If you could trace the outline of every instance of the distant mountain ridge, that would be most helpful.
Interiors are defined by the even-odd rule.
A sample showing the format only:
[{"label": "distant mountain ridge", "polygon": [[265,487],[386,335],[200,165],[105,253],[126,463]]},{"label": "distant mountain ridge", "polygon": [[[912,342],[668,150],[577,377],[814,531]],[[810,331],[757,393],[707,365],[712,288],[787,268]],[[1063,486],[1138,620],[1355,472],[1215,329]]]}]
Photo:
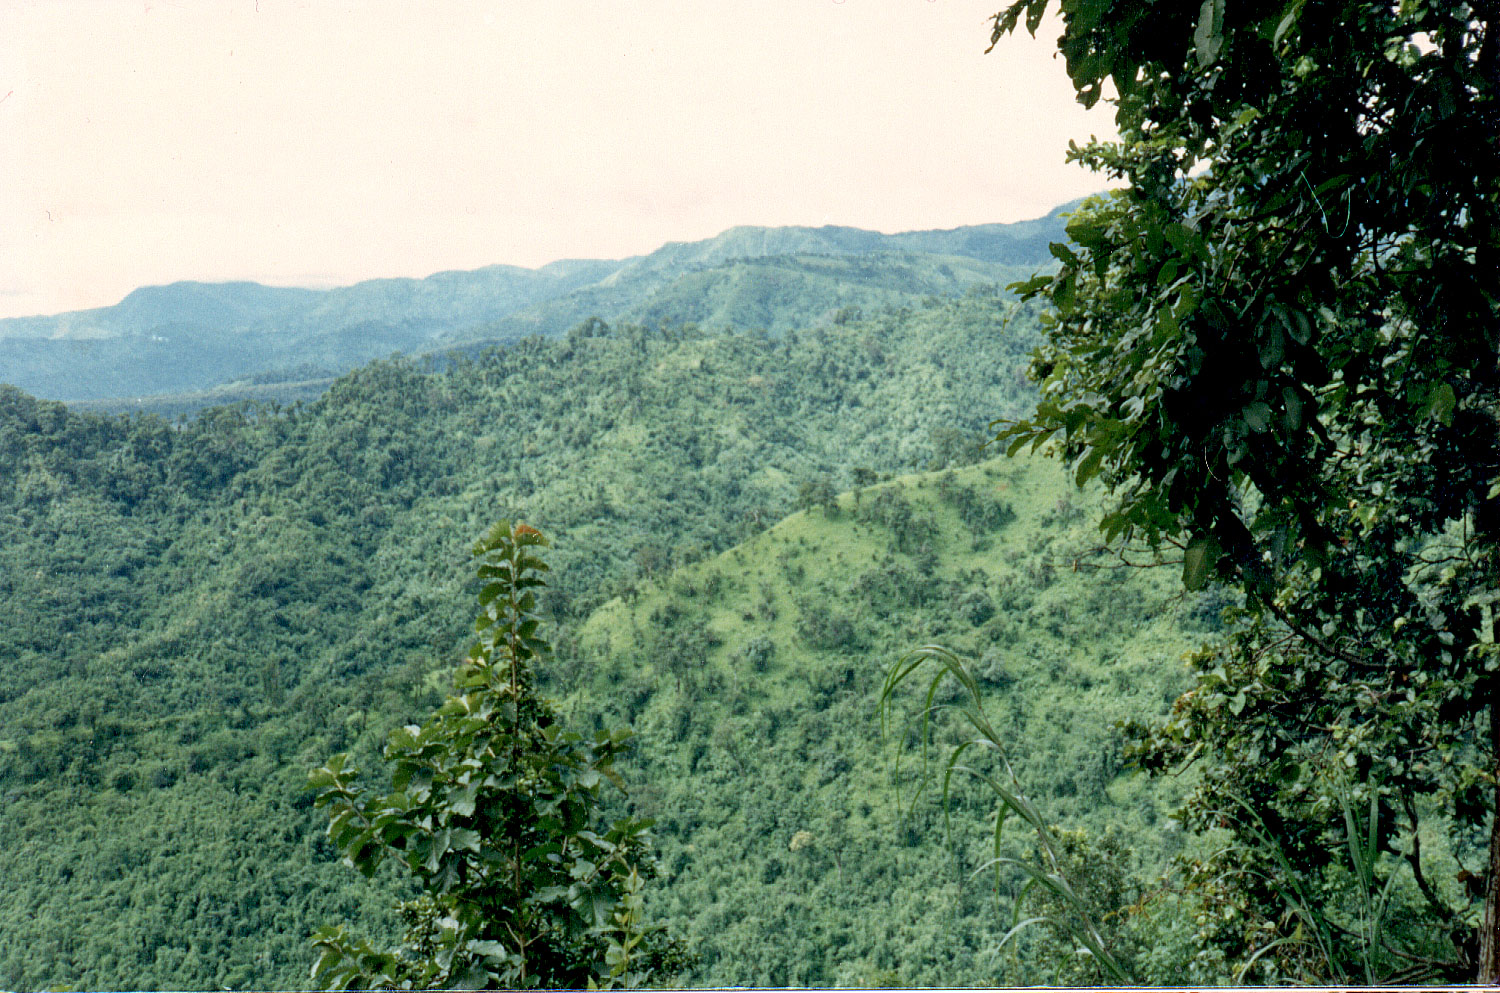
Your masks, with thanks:
[{"label": "distant mountain ridge", "polygon": [[562,260],[534,269],[494,264],[477,270],[440,272],[425,278],[381,278],[327,290],[273,287],[251,282],[182,282],[136,289],[114,306],[50,315],[0,320],[0,380],[42,397],[77,402],[207,391],[235,383],[308,381],[330,377],[395,352],[412,354],[560,332],[589,317],[650,322],[667,313],[717,325],[762,327],[774,333],[798,324],[816,323],[849,308],[903,305],[931,296],[952,296],[976,284],[1008,282],[1050,261],[1047,245],[1063,238],[1062,221],[1071,203],[1032,221],[888,234],[847,227],[735,227],[702,242],[670,242],[651,254],[619,260]]},{"label": "distant mountain ridge", "polygon": [[652,254],[627,261],[621,269],[658,268],[668,264],[704,267],[737,259],[769,256],[828,254],[868,254],[880,252],[912,252],[968,258],[1008,265],[1034,264],[1049,258],[1048,244],[1062,237],[1062,217],[1077,205],[1070,202],[1035,220],[1005,224],[999,223],[889,234],[843,226],[734,227],[709,240],[688,243],[670,242]]}]

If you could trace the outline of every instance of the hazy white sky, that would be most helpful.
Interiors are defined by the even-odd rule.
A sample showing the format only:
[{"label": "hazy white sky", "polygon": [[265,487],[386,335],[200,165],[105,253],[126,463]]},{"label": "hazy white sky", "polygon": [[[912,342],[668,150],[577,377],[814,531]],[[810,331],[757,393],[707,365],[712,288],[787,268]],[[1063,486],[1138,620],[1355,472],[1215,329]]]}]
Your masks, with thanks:
[{"label": "hazy white sky", "polygon": [[533,266],[564,257],[620,257],[648,252],[666,241],[705,239],[732,225],[839,224],[894,231],[1023,219],[1101,187],[1101,179],[1062,162],[1068,139],[1113,133],[1110,113],[1077,108],[1048,31],[1007,41],[986,57],[987,19],[1005,0],[498,0],[492,3],[151,0],[0,0],[0,317],[114,304],[133,287],[190,278],[317,286],[499,263]]}]

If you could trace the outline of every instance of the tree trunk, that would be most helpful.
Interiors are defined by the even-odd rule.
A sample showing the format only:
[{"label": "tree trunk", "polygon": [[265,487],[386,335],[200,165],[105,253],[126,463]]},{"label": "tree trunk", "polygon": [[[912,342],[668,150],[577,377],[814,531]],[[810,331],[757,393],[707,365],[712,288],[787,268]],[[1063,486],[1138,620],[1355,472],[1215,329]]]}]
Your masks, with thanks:
[{"label": "tree trunk", "polygon": [[1496,775],[1483,916],[1480,938],[1480,954],[1476,981],[1482,985],[1500,985],[1500,702],[1492,691],[1490,705],[1490,752]]}]

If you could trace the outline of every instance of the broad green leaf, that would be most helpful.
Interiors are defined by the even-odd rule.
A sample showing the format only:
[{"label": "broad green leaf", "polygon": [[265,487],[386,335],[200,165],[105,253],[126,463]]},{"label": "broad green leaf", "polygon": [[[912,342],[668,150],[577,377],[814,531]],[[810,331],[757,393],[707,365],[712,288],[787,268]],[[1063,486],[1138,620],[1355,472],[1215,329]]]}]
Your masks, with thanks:
[{"label": "broad green leaf", "polygon": [[1305,0],[1295,0],[1286,7],[1284,14],[1275,31],[1272,40],[1272,45],[1280,45],[1282,40],[1297,22],[1303,7]]},{"label": "broad green leaf", "polygon": [[1075,482],[1077,486],[1082,487],[1091,479],[1098,474],[1102,466],[1105,450],[1102,446],[1095,445],[1080,462],[1076,471]]},{"label": "broad green leaf", "polygon": [[1198,22],[1193,37],[1195,53],[1199,68],[1205,68],[1216,61],[1222,49],[1223,43],[1223,26],[1224,0],[1204,0],[1200,8]]},{"label": "broad green leaf", "polygon": [[308,774],[307,789],[319,789],[335,785],[339,780],[339,776],[326,766],[314,770]]},{"label": "broad green leaf", "polygon": [[1289,309],[1287,319],[1284,320],[1290,337],[1300,345],[1306,345],[1311,340],[1313,329],[1312,321],[1307,313],[1300,309]]},{"label": "broad green leaf", "polygon": [[1283,426],[1289,433],[1300,430],[1303,423],[1303,401],[1296,391],[1291,387],[1283,387],[1282,394],[1284,412],[1282,420]]},{"label": "broad green leaf", "polygon": [[1279,328],[1271,325],[1262,326],[1257,343],[1257,348],[1260,362],[1263,368],[1268,370],[1277,368],[1281,365],[1284,355],[1284,343],[1283,334]]},{"label": "broad green leaf", "polygon": [[1025,25],[1029,34],[1034,37],[1042,21],[1047,5],[1043,0],[1028,0]]},{"label": "broad green leaf", "polygon": [[476,796],[480,785],[476,782],[471,782],[463,786],[452,790],[448,793],[448,803],[454,814],[464,817],[472,816],[475,810]]},{"label": "broad green leaf", "polygon": [[1066,314],[1073,309],[1076,296],[1075,292],[1076,278],[1071,270],[1065,270],[1052,284],[1051,294],[1054,305],[1062,312]]},{"label": "broad green leaf", "polygon": [[1047,290],[1053,282],[1053,276],[1046,274],[1038,274],[1027,280],[1008,284],[1006,291],[1024,299]]},{"label": "broad green leaf", "polygon": [[1429,394],[1428,405],[1429,414],[1445,426],[1451,426],[1453,422],[1453,415],[1457,402],[1456,394],[1452,386],[1446,382],[1436,385]]},{"label": "broad green leaf", "polygon": [[331,943],[320,943],[318,947],[322,950],[309,971],[310,977],[315,979],[337,966],[342,960],[344,956],[342,950]]},{"label": "broad green leaf", "polygon": [[1193,539],[1189,544],[1184,555],[1182,582],[1188,590],[1199,590],[1205,587],[1215,568],[1222,551],[1217,540],[1211,536],[1203,536]]},{"label": "broad green leaf", "polygon": [[1156,283],[1159,288],[1164,288],[1169,286],[1176,280],[1183,261],[1175,256],[1165,260],[1158,272]]},{"label": "broad green leaf", "polygon": [[1243,419],[1252,430],[1258,433],[1263,433],[1269,428],[1272,412],[1268,404],[1258,401],[1247,405],[1242,412]]}]

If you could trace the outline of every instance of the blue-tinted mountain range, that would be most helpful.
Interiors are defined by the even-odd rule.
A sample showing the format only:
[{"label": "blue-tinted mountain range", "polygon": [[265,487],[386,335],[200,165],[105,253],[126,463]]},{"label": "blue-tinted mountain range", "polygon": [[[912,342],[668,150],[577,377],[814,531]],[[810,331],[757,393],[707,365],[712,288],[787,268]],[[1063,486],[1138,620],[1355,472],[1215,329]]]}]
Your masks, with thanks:
[{"label": "blue-tinted mountain range", "polygon": [[319,383],[376,358],[511,341],[532,334],[558,334],[588,317],[653,323],[669,315],[709,325],[781,330],[826,321],[862,308],[910,305],[931,296],[955,296],[976,285],[1010,282],[1049,262],[1048,243],[1061,238],[1063,207],[1036,221],[889,234],[846,227],[736,227],[705,241],[669,243],[649,255],[620,260],[563,260],[535,269],[499,265],[412,278],[376,279],[327,290],[273,287],[251,282],[183,282],[137,289],[113,306],[53,315],[0,320],[0,380],[44,398],[73,402],[114,400],[211,391],[226,399],[255,384]]}]

